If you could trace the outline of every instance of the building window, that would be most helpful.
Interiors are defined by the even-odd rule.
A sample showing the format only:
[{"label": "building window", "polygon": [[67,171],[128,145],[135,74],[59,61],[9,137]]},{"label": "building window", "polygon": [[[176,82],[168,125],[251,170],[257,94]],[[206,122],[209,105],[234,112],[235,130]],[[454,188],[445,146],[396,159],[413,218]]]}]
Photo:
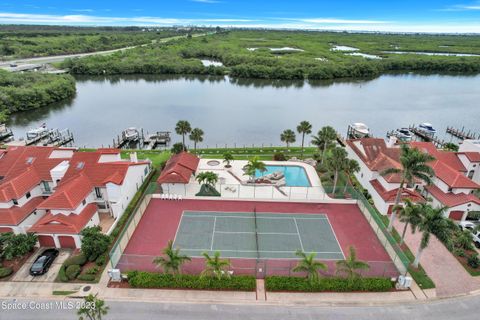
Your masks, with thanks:
[{"label": "building window", "polygon": [[28,200],[31,196],[31,193],[29,192],[26,193],[26,197]]},{"label": "building window", "polygon": [[18,205],[18,200],[16,199],[12,199],[14,205]]},{"label": "building window", "polygon": [[144,175],[147,175],[148,171],[148,167],[145,167],[144,171]]},{"label": "building window", "polygon": [[448,188],[448,192],[452,192],[453,189],[452,188]]},{"label": "building window", "polygon": [[95,187],[95,192],[96,198],[101,199],[103,198],[103,196],[99,187]]},{"label": "building window", "polygon": [[86,200],[85,198],[82,202],[82,205],[86,205]]},{"label": "building window", "polygon": [[471,170],[468,174],[468,178],[471,179],[473,178],[474,174],[474,170]]},{"label": "building window", "polygon": [[46,181],[42,181],[43,189],[44,189],[44,193],[51,193],[51,191],[49,183]]}]

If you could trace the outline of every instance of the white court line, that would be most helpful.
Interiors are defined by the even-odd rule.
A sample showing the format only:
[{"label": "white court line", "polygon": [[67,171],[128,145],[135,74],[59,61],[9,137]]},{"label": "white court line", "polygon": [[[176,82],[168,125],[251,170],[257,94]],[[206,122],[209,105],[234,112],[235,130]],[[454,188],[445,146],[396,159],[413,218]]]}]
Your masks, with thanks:
[{"label": "white court line", "polygon": [[330,222],[327,215],[327,220],[330,228],[335,238],[335,240],[336,240],[341,253],[342,253],[342,255],[345,261],[346,258],[339,241],[338,240],[338,239],[333,228],[331,223]]},{"label": "white court line", "polygon": [[[257,250],[236,250],[221,249],[215,251],[226,252],[257,252]],[[262,250],[258,250],[258,252],[275,253],[290,253],[295,254],[295,251],[280,251]],[[211,249],[191,249],[181,248],[181,250],[186,251],[211,251]],[[333,254],[337,254],[341,253],[337,251],[335,252],[314,252],[316,253]],[[307,253],[313,253],[311,252],[304,252]]]},{"label": "white court line", "polygon": [[301,247],[302,252],[304,252],[304,248],[302,240],[300,234],[298,226],[296,219],[297,218],[293,218],[293,220],[294,220],[297,232],[297,235],[299,239]]},{"label": "white court line", "polygon": [[213,227],[212,233],[211,244],[211,249],[209,250],[213,250],[214,239],[215,235],[216,222],[216,218],[215,216]]},{"label": "white court line", "polygon": [[255,234],[255,233],[259,235],[297,235],[297,233],[286,233],[268,232],[244,232],[240,231],[236,232],[232,231],[233,232],[225,231],[215,231],[216,233],[229,234]]},{"label": "white court line", "polygon": [[182,224],[183,214],[182,215],[178,224],[177,227],[176,233],[175,233],[173,242],[172,246],[175,247],[176,238],[178,234],[181,224]]},{"label": "white court line", "polygon": [[[254,217],[248,216],[238,216],[214,215],[192,214],[193,215],[184,214],[183,216],[190,218],[215,218],[213,217],[222,218],[229,218],[248,219],[254,219]],[[266,217],[258,216],[258,212],[257,214],[257,219],[279,220],[290,220],[294,218],[296,219],[303,220],[328,220],[328,218],[326,217],[304,218],[302,217],[295,217],[291,216],[283,217]],[[250,213],[245,213],[248,214]]]}]

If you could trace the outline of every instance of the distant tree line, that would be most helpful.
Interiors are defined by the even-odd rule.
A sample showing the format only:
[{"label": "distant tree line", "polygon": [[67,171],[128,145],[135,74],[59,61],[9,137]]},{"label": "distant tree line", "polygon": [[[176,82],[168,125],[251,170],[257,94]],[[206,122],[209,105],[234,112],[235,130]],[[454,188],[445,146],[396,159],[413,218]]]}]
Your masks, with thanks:
[{"label": "distant tree line", "polygon": [[0,112],[4,112],[11,113],[19,111],[34,109],[46,106],[52,103],[66,99],[73,96],[76,91],[74,78],[69,75],[59,75],[39,73],[11,73],[6,71],[0,70]]}]

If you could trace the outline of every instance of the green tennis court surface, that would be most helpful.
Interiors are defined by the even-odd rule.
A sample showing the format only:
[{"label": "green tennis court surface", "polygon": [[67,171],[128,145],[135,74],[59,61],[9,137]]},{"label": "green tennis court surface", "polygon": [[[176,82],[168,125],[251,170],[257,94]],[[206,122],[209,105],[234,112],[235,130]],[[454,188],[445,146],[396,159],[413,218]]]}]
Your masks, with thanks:
[{"label": "green tennis court surface", "polygon": [[307,253],[315,252],[318,259],[327,260],[342,260],[344,256],[327,216],[322,214],[291,214],[257,213],[257,235],[255,231],[255,218],[253,212],[244,213],[198,212],[184,211],[174,241],[174,247],[180,249],[182,253],[192,257],[200,257],[204,252],[212,253],[219,250],[222,257],[235,258],[274,258],[285,259],[296,258],[295,251],[301,250]]}]

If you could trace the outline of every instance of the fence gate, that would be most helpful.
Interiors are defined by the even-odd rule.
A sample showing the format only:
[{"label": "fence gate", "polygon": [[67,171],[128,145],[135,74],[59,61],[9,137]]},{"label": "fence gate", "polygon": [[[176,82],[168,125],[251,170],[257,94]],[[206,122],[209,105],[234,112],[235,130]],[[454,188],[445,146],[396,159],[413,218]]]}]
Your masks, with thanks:
[{"label": "fence gate", "polygon": [[264,279],[266,275],[266,264],[265,260],[257,260],[256,265],[256,278],[259,279]]}]

